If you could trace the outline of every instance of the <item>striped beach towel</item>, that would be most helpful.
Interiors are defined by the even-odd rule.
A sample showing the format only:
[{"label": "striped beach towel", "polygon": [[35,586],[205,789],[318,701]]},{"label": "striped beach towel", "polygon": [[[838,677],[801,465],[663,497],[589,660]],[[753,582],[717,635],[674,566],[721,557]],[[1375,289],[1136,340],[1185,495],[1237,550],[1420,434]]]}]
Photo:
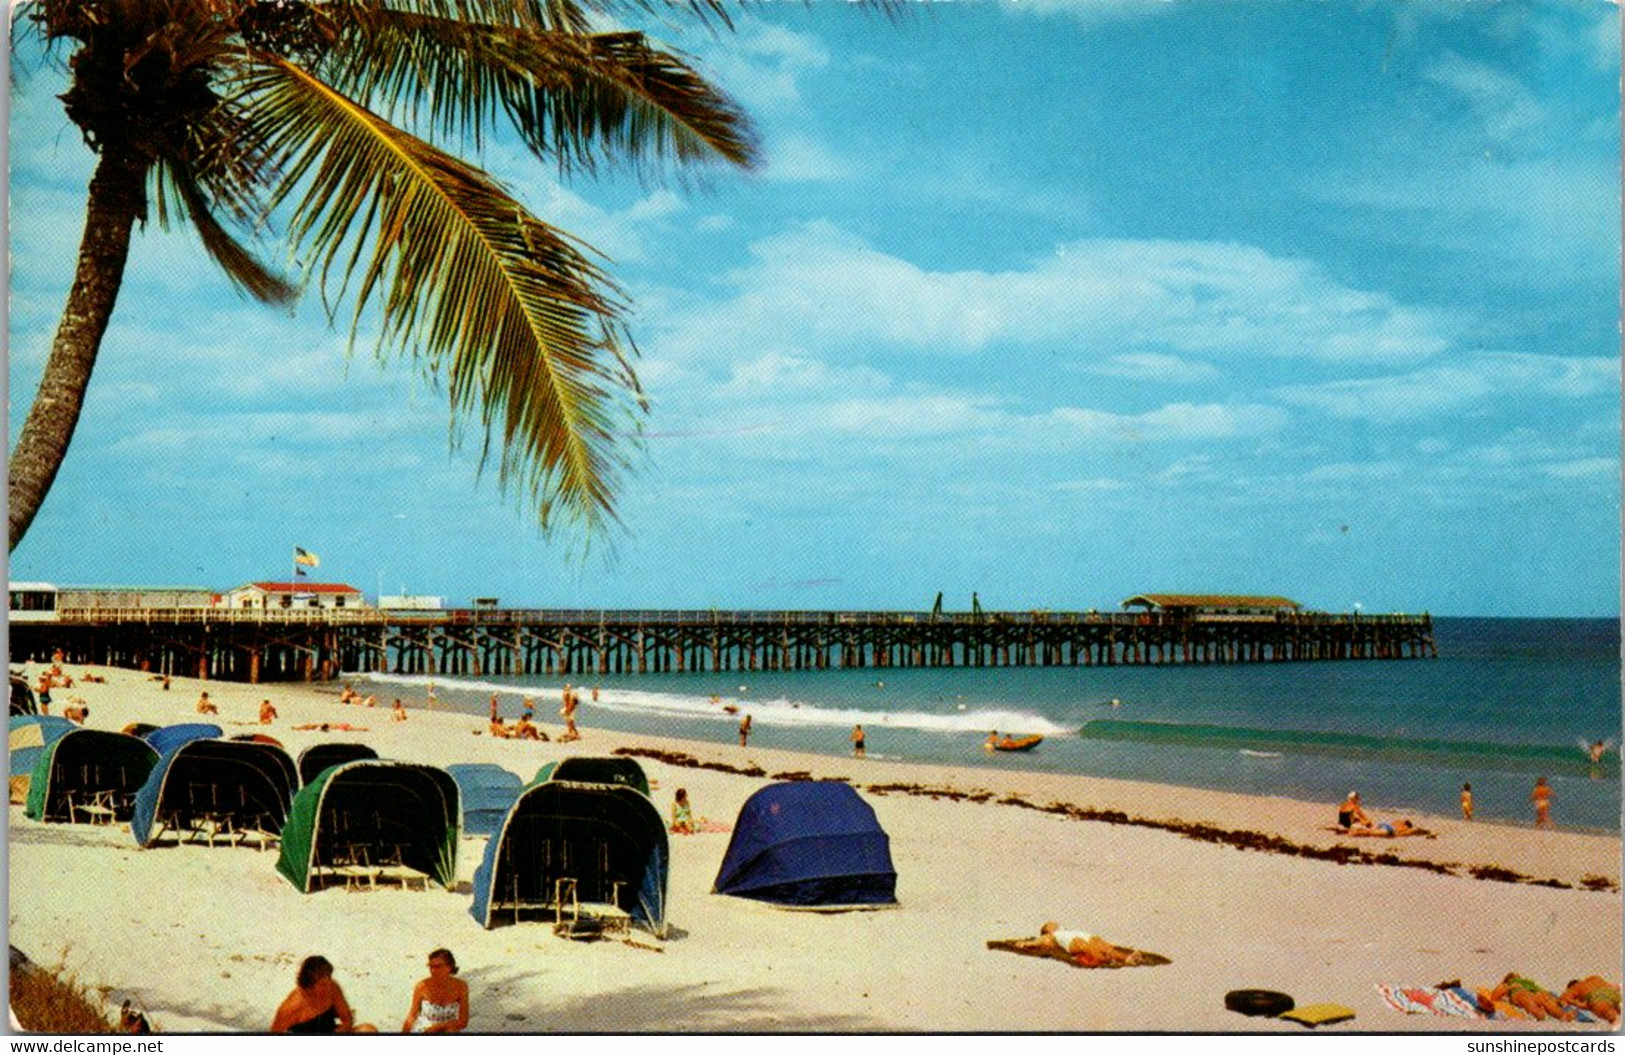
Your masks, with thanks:
[{"label": "striped beach towel", "polygon": [[1374,986],[1388,1005],[1403,1013],[1469,1018],[1483,1018],[1473,1002],[1462,995],[1460,990],[1429,987],[1412,987],[1378,984]]}]

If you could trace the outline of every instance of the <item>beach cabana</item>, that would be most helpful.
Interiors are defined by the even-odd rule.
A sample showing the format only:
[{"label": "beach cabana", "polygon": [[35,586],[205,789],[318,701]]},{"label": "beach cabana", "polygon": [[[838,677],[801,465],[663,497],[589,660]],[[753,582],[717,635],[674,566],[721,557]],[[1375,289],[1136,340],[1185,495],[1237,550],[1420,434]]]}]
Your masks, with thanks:
[{"label": "beach cabana", "polygon": [[665,899],[669,858],[666,832],[661,816],[648,797],[625,785],[576,783],[553,780],[529,785],[515,802],[489,844],[475,876],[472,915],[486,929],[528,918],[552,921],[583,916],[614,917],[644,926],[658,937],[665,937]]},{"label": "beach cabana", "polygon": [[378,758],[376,751],[367,744],[344,742],[321,742],[308,747],[298,755],[298,769],[301,786],[308,785],[326,768],[353,761]]},{"label": "beach cabana", "polygon": [[469,835],[494,835],[523,788],[523,782],[517,774],[494,764],[482,763],[465,763],[446,766],[447,771],[457,783],[461,795],[463,833]]},{"label": "beach cabana", "polygon": [[37,698],[25,678],[12,673],[9,677],[10,690],[9,695],[9,715],[14,716],[34,715],[38,713]]},{"label": "beach cabana", "polygon": [[830,910],[895,906],[896,875],[889,849],[889,839],[871,808],[850,785],[835,781],[803,781],[772,784],[756,792],[743,804],[712,892],[759,900],[784,907]]},{"label": "beach cabana", "polygon": [[376,759],[354,761],[327,768],[295,796],[289,819],[283,829],[278,871],[302,892],[309,893],[338,878],[348,885],[359,879],[375,885],[379,878],[425,876],[450,890],[455,884],[461,806],[457,784],[445,770],[432,766]]},{"label": "beach cabana", "polygon": [[647,778],[639,764],[633,758],[617,757],[572,756],[543,766],[532,779],[533,784],[553,780],[583,783],[614,784],[628,786],[647,796],[651,793]]},{"label": "beach cabana", "polygon": [[159,728],[147,733],[144,738],[161,757],[175,747],[193,740],[219,738],[223,736],[223,729],[218,725],[210,723],[180,723]]},{"label": "beach cabana", "polygon": [[119,733],[76,728],[52,739],[42,750],[34,766],[28,791],[25,814],[36,821],[108,823],[130,819],[133,799],[159,757],[145,741]]},{"label": "beach cabana", "polygon": [[273,835],[282,830],[295,789],[296,771],[292,760],[281,747],[241,740],[193,739],[173,746],[162,755],[136,796],[130,827],[138,846],[153,846],[167,831],[190,840],[206,838],[212,846],[217,838]]}]

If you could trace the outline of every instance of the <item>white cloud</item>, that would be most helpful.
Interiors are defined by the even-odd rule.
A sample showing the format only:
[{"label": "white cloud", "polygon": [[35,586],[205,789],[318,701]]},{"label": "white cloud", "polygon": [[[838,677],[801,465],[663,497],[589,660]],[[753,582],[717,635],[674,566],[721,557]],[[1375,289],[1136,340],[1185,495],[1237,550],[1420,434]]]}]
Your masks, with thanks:
[{"label": "white cloud", "polygon": [[1542,466],[1542,471],[1551,476],[1561,479],[1574,479],[1590,477],[1618,478],[1620,470],[1620,462],[1618,458],[1606,457],[1592,457]]},{"label": "white cloud", "polygon": [[1206,440],[1267,434],[1281,429],[1287,422],[1287,414],[1279,408],[1261,405],[1228,406],[1224,405],[1175,403],[1135,416],[1088,409],[1065,407],[1051,411],[1048,417],[1057,424],[1087,438],[1113,438],[1136,441]]},{"label": "white cloud", "polygon": [[1068,243],[1025,269],[1001,271],[937,271],[880,251],[824,222],[817,222],[756,242],[753,266],[728,276],[736,291],[732,299],[676,321],[661,345],[674,354],[695,355],[722,343],[807,344],[832,351],[885,342],[892,349],[968,355],[995,343],[1068,342],[1086,351],[1097,348],[1253,356],[1343,362],[1417,362],[1444,350],[1451,338],[1451,323],[1435,311],[1401,305],[1385,294],[1346,287],[1307,261],[1276,257],[1256,247],[1218,242],[1091,240]]},{"label": "white cloud", "polygon": [[1546,110],[1523,84],[1512,75],[1488,65],[1447,51],[1423,72],[1426,78],[1451,90],[1467,101],[1482,122],[1486,132],[1495,139],[1509,141],[1546,122]]},{"label": "white cloud", "polygon": [[803,135],[790,135],[774,140],[765,145],[763,152],[765,161],[760,174],[766,179],[779,182],[834,182],[850,178],[853,171],[852,165],[837,155],[822,143]]},{"label": "white cloud", "polygon": [[1289,404],[1320,409],[1338,418],[1367,419],[1388,424],[1472,407],[1498,396],[1542,395],[1573,399],[1615,391],[1619,384],[1619,360],[1606,357],[1559,357],[1512,353],[1480,353],[1400,375],[1276,387],[1272,394]]},{"label": "white cloud", "polygon": [[1102,361],[1085,363],[1080,367],[1084,372],[1097,375],[1152,382],[1184,384],[1213,380],[1221,376],[1221,372],[1211,364],[1168,355],[1147,352],[1121,354]]}]

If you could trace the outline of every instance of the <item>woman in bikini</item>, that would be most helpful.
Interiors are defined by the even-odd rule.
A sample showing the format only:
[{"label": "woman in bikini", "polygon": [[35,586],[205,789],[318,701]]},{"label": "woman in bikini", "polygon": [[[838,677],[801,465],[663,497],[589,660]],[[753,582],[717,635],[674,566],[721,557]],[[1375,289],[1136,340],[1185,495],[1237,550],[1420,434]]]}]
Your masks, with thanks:
[{"label": "woman in bikini", "polygon": [[351,1033],[374,1033],[377,1029],[369,1024],[355,1025],[352,1012],[339,985],[333,980],[333,965],[322,956],[310,956],[302,963],[296,978],[296,987],[279,1006],[270,1029],[274,1033],[315,1034]]},{"label": "woman in bikini", "polygon": [[411,1006],[402,1029],[406,1033],[447,1033],[460,1031],[467,1026],[469,1015],[469,993],[467,984],[456,976],[457,968],[454,956],[448,949],[440,948],[430,953],[427,960],[430,975],[417,983],[413,991]]}]

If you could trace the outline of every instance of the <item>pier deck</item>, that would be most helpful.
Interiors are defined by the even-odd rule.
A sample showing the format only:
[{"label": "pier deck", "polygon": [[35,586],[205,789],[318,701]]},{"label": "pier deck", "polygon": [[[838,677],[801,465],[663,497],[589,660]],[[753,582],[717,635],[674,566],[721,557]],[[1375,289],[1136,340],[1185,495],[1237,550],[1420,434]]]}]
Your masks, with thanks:
[{"label": "pier deck", "polygon": [[180,675],[250,681],[330,679],[345,671],[459,675],[583,675],[860,668],[1073,666],[1280,662],[1423,658],[1437,656],[1430,615],[1296,612],[1267,615],[1194,615],[1157,612],[981,612],[466,609],[435,611],[176,608],[64,608],[49,622],[11,624],[11,662],[42,660],[61,648],[68,663],[107,665]]}]

